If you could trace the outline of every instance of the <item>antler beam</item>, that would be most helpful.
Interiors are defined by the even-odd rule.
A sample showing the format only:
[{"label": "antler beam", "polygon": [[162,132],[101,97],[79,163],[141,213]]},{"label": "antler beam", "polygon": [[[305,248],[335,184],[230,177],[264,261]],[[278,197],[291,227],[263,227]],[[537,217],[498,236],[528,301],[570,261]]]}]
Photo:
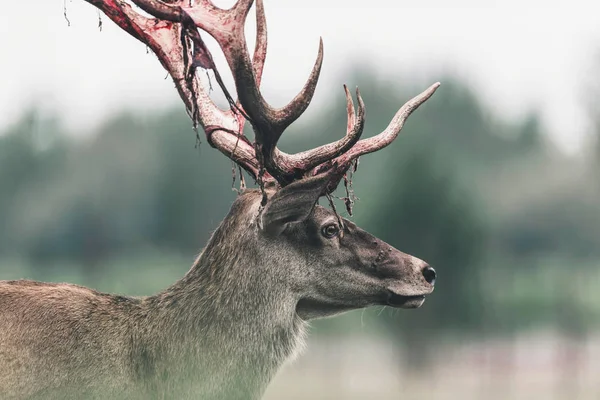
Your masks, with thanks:
[{"label": "antler beam", "polygon": [[[252,60],[247,48],[243,27],[254,0],[240,0],[229,10],[218,8],[208,0],[196,0],[193,4],[188,0],[130,0],[152,17],[147,17],[137,12],[125,0],[85,0],[101,10],[120,27],[152,49],[171,76],[194,124],[202,127],[210,144],[242,167],[262,184],[270,182],[283,186],[302,178],[325,172],[333,174],[327,193],[333,191],[346,172],[357,158],[387,146],[396,138],[410,114],[434,94],[440,83],[435,84],[405,104],[397,113],[385,131],[371,138],[360,140],[365,122],[365,106],[358,89],[356,93],[358,105],[356,110],[351,95],[345,86],[348,119],[346,135],[338,141],[296,154],[287,154],[277,149],[277,143],[286,128],[302,114],[311,102],[320,74],[323,58],[323,44],[320,40],[318,55],[309,78],[297,96],[283,108],[274,108],[265,101],[259,89],[266,57],[267,41],[266,19],[262,0],[256,0],[257,38]],[[224,54],[234,79],[238,100],[234,101],[227,91],[210,53],[204,44],[199,29],[209,34],[216,40]],[[222,110],[212,101],[196,75],[196,67],[212,70],[229,103],[229,110]],[[246,119],[251,123],[255,136],[253,143],[242,133]]]}]

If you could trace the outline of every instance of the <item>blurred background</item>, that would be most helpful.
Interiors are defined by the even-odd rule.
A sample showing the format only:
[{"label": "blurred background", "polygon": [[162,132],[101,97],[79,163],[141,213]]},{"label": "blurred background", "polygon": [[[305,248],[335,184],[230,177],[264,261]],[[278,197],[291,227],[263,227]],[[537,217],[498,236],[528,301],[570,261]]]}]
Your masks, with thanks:
[{"label": "blurred background", "polygon": [[[377,307],[314,323],[306,352],[277,376],[266,393],[266,399],[502,399],[597,399],[600,395],[600,138],[600,6],[591,1],[571,1],[568,8],[554,8],[542,2],[457,2],[449,9],[442,0],[422,2],[418,7],[405,1],[303,1],[266,1],[271,45],[264,78],[264,96],[278,106],[294,96],[311,68],[319,34],[325,39],[325,69],[311,109],[285,134],[281,147],[290,153],[335,140],[345,133],[346,119],[342,84],[359,85],[368,109],[365,137],[382,131],[401,104],[437,80],[443,84],[436,94],[410,118],[400,137],[388,149],[363,158],[353,181],[357,200],[353,218],[359,225],[400,249],[430,262],[439,273],[438,288],[421,309],[409,312]],[[230,162],[203,141],[197,148],[191,125],[172,85],[153,55],[82,1],[35,1],[25,14],[12,3],[3,6],[0,117],[0,279],[24,278],[78,283],[104,291],[136,295],[153,294],[182,277],[235,198]],[[214,55],[222,67],[224,62],[211,40]]]}]

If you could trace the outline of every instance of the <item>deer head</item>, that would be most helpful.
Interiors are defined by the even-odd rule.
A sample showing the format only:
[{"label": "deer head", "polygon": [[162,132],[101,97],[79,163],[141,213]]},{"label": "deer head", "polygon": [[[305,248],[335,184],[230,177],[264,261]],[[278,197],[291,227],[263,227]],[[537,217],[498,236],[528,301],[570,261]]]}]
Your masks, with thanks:
[{"label": "deer head", "polygon": [[279,263],[286,273],[280,279],[291,287],[296,286],[298,295],[296,309],[299,316],[304,319],[326,316],[353,309],[376,305],[386,305],[405,308],[416,308],[422,304],[426,295],[432,292],[435,282],[436,272],[423,261],[403,253],[361,229],[351,222],[338,216],[335,212],[315,204],[329,183],[329,177],[324,174],[297,181],[279,190],[270,197],[262,214],[260,236],[264,237],[262,246],[270,253],[277,254]]}]

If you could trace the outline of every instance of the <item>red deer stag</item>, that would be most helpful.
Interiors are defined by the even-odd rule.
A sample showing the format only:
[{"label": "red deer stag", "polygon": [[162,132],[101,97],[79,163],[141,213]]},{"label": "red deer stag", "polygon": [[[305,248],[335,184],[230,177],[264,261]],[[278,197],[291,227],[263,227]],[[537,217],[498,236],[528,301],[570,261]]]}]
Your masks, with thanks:
[{"label": "red deer stag", "polygon": [[[360,156],[379,150],[393,142],[409,115],[430,97],[439,86],[438,82],[401,107],[385,131],[375,136],[360,140],[365,120],[365,106],[357,90],[357,108],[346,88],[348,122],[345,136],[338,141],[296,154],[287,154],[276,147],[283,132],[309,105],[319,77],[323,55],[322,43],[311,75],[299,94],[287,106],[277,109],[267,104],[259,89],[268,44],[262,0],[256,1],[257,39],[253,57],[249,55],[243,28],[253,0],[240,0],[229,10],[220,9],[207,0],[132,0],[144,13],[139,12],[123,0],[85,0],[101,10],[120,27],[151,48],[171,76],[192,120],[205,131],[208,143],[235,162],[255,179],[261,188],[243,190],[186,276],[162,292],[149,297],[135,298],[106,294],[75,285],[0,280],[0,399],[259,399],[280,365],[299,351],[308,320],[374,305],[416,309],[433,290],[436,272],[421,260],[401,252],[328,209],[317,205],[319,198],[329,196]],[[221,47],[234,78],[238,101],[229,96],[199,32],[208,32]],[[199,67],[212,71],[230,103],[227,111],[217,108],[196,75]],[[246,119],[254,130],[254,143],[242,133]]]}]

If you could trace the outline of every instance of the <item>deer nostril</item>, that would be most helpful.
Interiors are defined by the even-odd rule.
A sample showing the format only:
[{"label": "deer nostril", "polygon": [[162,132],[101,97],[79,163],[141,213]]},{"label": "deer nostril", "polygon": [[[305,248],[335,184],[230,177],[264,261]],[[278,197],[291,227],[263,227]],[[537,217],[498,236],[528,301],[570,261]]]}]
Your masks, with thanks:
[{"label": "deer nostril", "polygon": [[427,265],[424,269],[423,267],[422,273],[426,281],[433,286],[434,284],[435,286],[435,281],[437,276],[436,272],[432,267],[428,266]]}]

